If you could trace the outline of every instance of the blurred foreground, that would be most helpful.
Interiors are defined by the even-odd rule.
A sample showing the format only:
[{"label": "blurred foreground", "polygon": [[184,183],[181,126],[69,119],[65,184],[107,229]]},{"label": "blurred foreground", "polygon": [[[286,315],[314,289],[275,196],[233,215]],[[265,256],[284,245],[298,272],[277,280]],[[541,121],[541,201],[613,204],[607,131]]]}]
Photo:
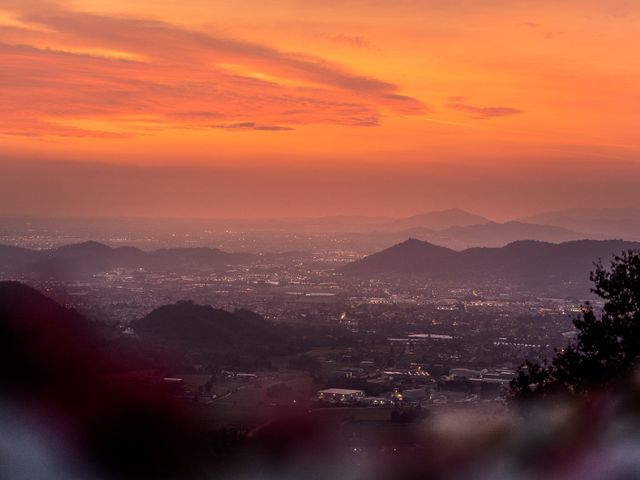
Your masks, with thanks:
[{"label": "blurred foreground", "polygon": [[274,408],[266,406],[254,410],[262,422],[250,432],[214,422],[200,404],[178,398],[151,376],[143,375],[134,361],[103,347],[101,336],[87,326],[80,316],[21,284],[4,282],[0,297],[0,477],[10,479],[229,478],[342,478],[346,479],[475,478],[635,478],[640,475],[640,384],[635,377],[625,385],[595,393],[586,400],[545,400],[514,408],[493,402],[474,406],[449,406],[427,412],[414,419],[390,418],[379,409],[321,408],[301,401]]}]

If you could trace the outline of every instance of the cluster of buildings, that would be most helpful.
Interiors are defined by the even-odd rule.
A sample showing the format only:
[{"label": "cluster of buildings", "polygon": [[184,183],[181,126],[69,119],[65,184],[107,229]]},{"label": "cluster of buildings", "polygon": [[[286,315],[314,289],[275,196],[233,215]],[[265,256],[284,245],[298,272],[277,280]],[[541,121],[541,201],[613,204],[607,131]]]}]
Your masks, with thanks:
[{"label": "cluster of buildings", "polygon": [[[501,398],[516,373],[511,369],[489,369],[455,368],[439,378],[434,378],[422,368],[414,369],[380,370],[375,378],[369,377],[362,388],[331,387],[318,390],[316,400],[325,405],[380,407],[394,407],[411,404],[424,406],[463,401],[477,401]],[[379,392],[381,386],[388,391]]]}]

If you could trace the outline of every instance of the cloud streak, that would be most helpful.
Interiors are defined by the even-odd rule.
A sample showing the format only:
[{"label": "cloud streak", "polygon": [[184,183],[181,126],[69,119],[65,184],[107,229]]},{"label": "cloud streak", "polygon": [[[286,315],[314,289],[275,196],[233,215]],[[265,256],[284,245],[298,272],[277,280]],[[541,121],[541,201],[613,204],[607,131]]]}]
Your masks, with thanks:
[{"label": "cloud streak", "polygon": [[[18,131],[35,135],[85,135],[108,136],[137,135],[151,124],[158,130],[166,128],[208,128],[212,119],[223,126],[250,122],[253,130],[277,131],[308,124],[378,125],[383,112],[399,115],[422,114],[425,108],[416,99],[400,94],[396,84],[350,71],[342,66],[312,55],[285,52],[263,45],[182,28],[164,22],[106,16],[65,9],[55,3],[24,5],[17,3],[3,5],[16,21],[9,26],[0,26],[0,94],[5,100],[0,107],[0,134],[15,135],[17,130],[6,125],[20,124]],[[86,126],[99,121],[102,130]],[[29,121],[40,126],[28,131]]]},{"label": "cloud streak", "polygon": [[465,97],[456,97],[450,97],[450,103],[447,104],[447,108],[463,112],[469,114],[470,118],[480,120],[484,120],[509,116],[525,113],[521,110],[513,107],[495,106],[478,106],[465,103]]},{"label": "cloud streak", "polygon": [[275,125],[260,125],[253,122],[237,122],[239,123],[224,124],[210,125],[211,128],[215,128],[233,130],[246,130],[269,131],[286,131],[293,130],[292,128],[283,126]]}]

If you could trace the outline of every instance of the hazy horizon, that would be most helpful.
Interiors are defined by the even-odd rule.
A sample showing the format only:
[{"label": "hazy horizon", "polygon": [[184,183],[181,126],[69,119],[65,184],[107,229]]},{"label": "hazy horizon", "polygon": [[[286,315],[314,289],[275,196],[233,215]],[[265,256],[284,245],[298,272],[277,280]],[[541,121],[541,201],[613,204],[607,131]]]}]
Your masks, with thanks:
[{"label": "hazy horizon", "polygon": [[458,208],[501,221],[567,208],[626,208],[640,204],[640,190],[636,187],[640,174],[640,164],[632,162],[593,163],[557,162],[522,162],[492,167],[470,164],[448,163],[417,165],[350,164],[341,166],[320,166],[271,164],[260,167],[183,165],[120,165],[104,163],[18,160],[5,160],[0,185],[0,216],[75,216],[217,218],[238,219],[303,218],[357,215],[399,217],[452,208]]}]

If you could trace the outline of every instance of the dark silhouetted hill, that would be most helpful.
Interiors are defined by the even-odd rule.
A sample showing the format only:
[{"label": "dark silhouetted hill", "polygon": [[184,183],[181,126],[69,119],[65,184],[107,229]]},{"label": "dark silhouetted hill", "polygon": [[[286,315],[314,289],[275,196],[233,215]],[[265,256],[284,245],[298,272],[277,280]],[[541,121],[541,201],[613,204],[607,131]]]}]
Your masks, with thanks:
[{"label": "dark silhouetted hill", "polygon": [[241,348],[249,351],[253,349],[263,349],[280,343],[280,337],[273,325],[261,316],[247,310],[236,310],[232,312],[214,308],[208,305],[198,305],[188,301],[183,301],[163,306],[156,309],[143,318],[133,321],[130,325],[141,338],[181,346],[185,346],[202,350],[227,350]]},{"label": "dark silhouetted hill", "polygon": [[147,254],[138,248],[126,247],[113,248],[95,241],[89,241],[81,243],[70,245],[48,250],[37,251],[34,260],[21,267],[23,271],[37,273],[44,276],[63,277],[92,274],[106,271],[121,267],[146,266]]},{"label": "dark silhouetted hill", "polygon": [[556,244],[534,241],[517,241],[500,248],[472,248],[458,252],[413,239],[346,265],[340,269],[343,273],[367,277],[382,274],[419,274],[431,277],[456,280],[483,279],[492,278],[531,283],[587,281],[594,263],[600,259],[607,262],[613,255],[629,249],[640,249],[640,243],[617,240],[602,241],[590,240],[573,241]]},{"label": "dark silhouetted hill", "polygon": [[[26,461],[31,458],[40,463],[46,455],[53,455],[56,467],[51,475],[42,477],[43,469],[35,469],[37,476],[22,475],[20,470],[5,468],[5,457],[0,467],[1,478],[90,478],[96,475],[101,478],[204,478],[202,469],[211,453],[200,419],[192,416],[157,384],[139,376],[115,376],[104,368],[109,363],[122,360],[103,357],[104,351],[97,351],[91,323],[75,311],[62,306],[26,285],[16,282],[0,282],[0,402],[3,406],[3,414],[15,415],[10,426],[21,425],[28,434],[20,437],[16,449]],[[83,476],[80,466],[89,465],[91,473]],[[3,441],[14,442],[10,432],[4,432]],[[55,442],[55,450],[49,447],[52,438]],[[88,245],[86,249],[91,250],[96,246]]]},{"label": "dark silhouetted hill", "polygon": [[406,273],[433,270],[439,270],[444,263],[455,256],[456,251],[414,239],[409,239],[401,243],[351,263],[341,268],[342,272],[364,275],[379,273]]},{"label": "dark silhouetted hill", "polygon": [[6,245],[0,245],[0,271],[5,270],[12,270],[29,263],[35,260],[38,255],[37,251],[19,247]]},{"label": "dark silhouetted hill", "polygon": [[[75,367],[74,363],[85,355],[85,349],[96,344],[91,323],[76,311],[64,307],[32,288],[18,282],[0,282],[0,375],[2,379],[0,383],[17,389],[39,387],[41,382],[55,381],[55,375],[66,368]],[[48,372],[49,379],[44,378],[42,372]],[[43,362],[44,357],[49,359]]]},{"label": "dark silhouetted hill", "polygon": [[149,252],[133,247],[112,247],[93,241],[90,241],[46,250],[33,250],[9,246],[0,246],[0,271],[9,274],[35,274],[47,277],[60,277],[64,278],[94,274],[120,268],[140,268],[157,271],[221,267],[243,264],[249,264],[256,260],[258,256],[247,253],[232,253],[213,248],[182,248],[162,249]]}]

